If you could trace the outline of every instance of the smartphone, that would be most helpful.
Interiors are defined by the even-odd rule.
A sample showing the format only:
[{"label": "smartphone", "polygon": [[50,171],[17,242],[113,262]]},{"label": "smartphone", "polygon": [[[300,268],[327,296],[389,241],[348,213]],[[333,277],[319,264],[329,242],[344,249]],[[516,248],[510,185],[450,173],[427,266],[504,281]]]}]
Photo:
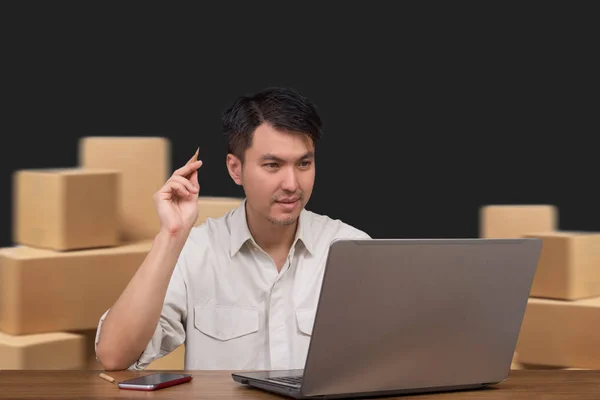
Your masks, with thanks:
[{"label": "smartphone", "polygon": [[172,386],[191,381],[192,375],[171,373],[155,373],[148,375],[139,377],[119,382],[118,387],[122,389],[133,390],[152,391]]}]

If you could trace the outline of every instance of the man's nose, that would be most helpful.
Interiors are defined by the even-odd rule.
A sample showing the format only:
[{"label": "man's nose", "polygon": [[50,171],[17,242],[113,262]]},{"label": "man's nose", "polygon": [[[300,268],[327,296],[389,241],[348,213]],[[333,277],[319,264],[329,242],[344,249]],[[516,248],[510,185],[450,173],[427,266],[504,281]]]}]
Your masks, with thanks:
[{"label": "man's nose", "polygon": [[284,171],[284,174],[282,184],[282,189],[284,190],[293,192],[297,190],[298,186],[296,171],[292,168]]}]

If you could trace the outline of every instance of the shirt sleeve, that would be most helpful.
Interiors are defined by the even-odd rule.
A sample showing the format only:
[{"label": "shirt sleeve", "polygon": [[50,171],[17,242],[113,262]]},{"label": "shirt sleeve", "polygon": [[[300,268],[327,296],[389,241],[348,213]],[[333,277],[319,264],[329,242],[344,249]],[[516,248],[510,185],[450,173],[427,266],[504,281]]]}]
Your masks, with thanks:
[{"label": "shirt sleeve", "polygon": [[353,239],[371,239],[370,235],[369,235],[365,232],[361,231],[357,231],[353,237]]},{"label": "shirt sleeve", "polygon": [[[166,294],[159,322],[156,327],[153,336],[140,356],[133,364],[128,367],[128,370],[144,370],[151,362],[168,354],[173,351],[185,342],[185,322],[187,318],[186,297],[186,286],[178,263],[174,269]],[[101,317],[97,328],[95,340],[95,348],[97,348],[101,335],[102,325],[109,311],[108,309]]]}]

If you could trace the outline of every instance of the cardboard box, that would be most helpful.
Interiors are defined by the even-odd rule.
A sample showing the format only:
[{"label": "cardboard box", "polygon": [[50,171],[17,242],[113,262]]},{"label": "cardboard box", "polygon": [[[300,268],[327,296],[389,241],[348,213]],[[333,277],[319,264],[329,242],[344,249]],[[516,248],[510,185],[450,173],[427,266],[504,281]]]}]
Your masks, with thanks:
[{"label": "cardboard box", "polygon": [[525,234],[524,237],[541,238],[543,242],[543,247],[531,291],[531,296],[562,300],[575,300],[600,296],[600,233],[590,232],[573,232],[561,231],[559,232],[546,232]]},{"label": "cardboard box", "polygon": [[84,339],[81,335],[60,332],[40,334],[16,336],[0,332],[0,369],[15,370],[30,370],[34,369],[51,370],[63,370],[80,369],[84,362]]},{"label": "cardboard box", "polygon": [[600,298],[596,298],[574,301],[570,301],[530,298],[526,310],[517,345],[518,362],[524,365],[586,369],[600,369]]},{"label": "cardboard box", "polygon": [[165,356],[161,358],[157,359],[150,363],[146,369],[147,370],[169,371],[184,370],[185,362],[185,343],[176,349],[172,352]]},{"label": "cardboard box", "polygon": [[488,205],[480,208],[480,237],[485,238],[520,238],[524,233],[553,231],[558,229],[558,208],[552,205]]},{"label": "cardboard box", "polygon": [[171,168],[170,143],[167,139],[158,137],[85,137],[79,141],[79,165],[88,168],[105,168],[116,169],[121,173],[120,200],[118,204],[119,208],[119,229],[122,241],[135,241],[147,239],[153,239],[160,229],[160,225],[153,197],[154,193],[160,189],[172,173]]},{"label": "cardboard box", "polygon": [[198,211],[199,211],[197,220],[194,226],[198,226],[206,221],[207,218],[218,218],[222,216],[232,209],[238,207],[243,202],[244,198],[217,197],[204,196],[199,196],[198,201]]},{"label": "cardboard box", "polygon": [[19,170],[13,176],[13,243],[55,250],[69,250],[115,246],[118,242],[117,208],[119,175],[117,171],[97,170],[88,170],[80,168],[65,168],[61,169]]},{"label": "cardboard box", "polygon": [[144,260],[152,245],[152,241],[146,241],[111,248],[62,252],[18,246],[0,249],[0,331],[14,335],[95,329],[101,316],[117,299]]},{"label": "cardboard box", "polygon": [[95,344],[96,329],[87,329],[89,330],[78,331],[71,332],[80,335],[84,338],[84,346],[85,350],[84,361],[82,369],[87,370],[94,370],[103,371],[104,368],[100,362],[96,359]]}]

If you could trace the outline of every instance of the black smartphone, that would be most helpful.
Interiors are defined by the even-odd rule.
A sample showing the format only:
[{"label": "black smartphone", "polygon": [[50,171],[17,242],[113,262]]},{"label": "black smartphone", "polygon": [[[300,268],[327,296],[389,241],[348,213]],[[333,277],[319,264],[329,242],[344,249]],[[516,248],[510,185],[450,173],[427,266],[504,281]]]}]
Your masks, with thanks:
[{"label": "black smartphone", "polygon": [[122,389],[133,390],[153,391],[191,381],[193,376],[187,374],[167,373],[155,373],[148,375],[139,377],[119,382],[118,387]]}]

